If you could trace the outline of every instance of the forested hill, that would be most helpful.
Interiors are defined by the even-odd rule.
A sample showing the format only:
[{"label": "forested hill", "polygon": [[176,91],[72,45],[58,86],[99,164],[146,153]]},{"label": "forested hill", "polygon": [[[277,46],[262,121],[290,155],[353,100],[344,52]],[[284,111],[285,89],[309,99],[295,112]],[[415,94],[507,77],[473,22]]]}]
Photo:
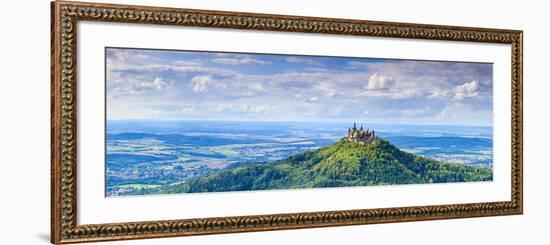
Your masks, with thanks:
[{"label": "forested hill", "polygon": [[184,183],[154,190],[158,193],[211,192],[280,189],[325,187],[359,186],[403,184],[478,181],[487,181],[492,180],[492,172],[491,168],[463,165],[465,164],[446,163],[418,156],[400,150],[385,140],[377,139],[369,145],[360,145],[343,139],[333,145],[313,151],[307,151],[273,163],[238,165],[228,167],[208,175],[191,179]]}]

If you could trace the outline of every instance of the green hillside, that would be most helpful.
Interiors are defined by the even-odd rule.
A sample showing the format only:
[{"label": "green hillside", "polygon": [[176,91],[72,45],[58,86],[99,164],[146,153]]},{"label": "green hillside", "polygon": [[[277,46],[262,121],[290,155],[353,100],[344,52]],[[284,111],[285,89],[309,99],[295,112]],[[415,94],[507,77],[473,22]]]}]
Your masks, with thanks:
[{"label": "green hillside", "polygon": [[331,187],[383,185],[425,183],[461,182],[476,181],[492,181],[492,168],[469,166],[461,164],[439,162],[435,160],[417,156],[400,150],[385,140],[379,138],[370,144],[364,145],[353,143],[343,139],[333,145],[313,151],[307,151],[273,163],[238,165],[231,166],[208,175],[191,179],[181,184],[155,189],[156,193],[212,192],[281,189]]}]

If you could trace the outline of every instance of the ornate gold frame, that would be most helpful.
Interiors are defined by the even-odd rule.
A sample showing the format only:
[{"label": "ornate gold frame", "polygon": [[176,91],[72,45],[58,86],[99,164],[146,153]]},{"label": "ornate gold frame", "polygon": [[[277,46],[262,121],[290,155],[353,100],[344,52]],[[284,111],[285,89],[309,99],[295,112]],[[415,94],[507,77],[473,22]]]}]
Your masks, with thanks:
[{"label": "ornate gold frame", "polygon": [[[51,3],[51,144],[51,243],[65,243],[149,238],[288,229],[428,220],[502,215],[523,214],[522,150],[523,146],[522,72],[523,68],[522,53],[523,31],[494,29],[356,20],[215,11],[70,2],[57,1]],[[510,201],[478,203],[333,211],[208,218],[83,225],[77,225],[77,151],[76,147],[77,137],[77,96],[76,92],[77,80],[77,21],[93,21],[204,27],[347,35],[460,41],[511,44],[511,80],[512,88],[511,118],[512,128],[511,197]]]}]

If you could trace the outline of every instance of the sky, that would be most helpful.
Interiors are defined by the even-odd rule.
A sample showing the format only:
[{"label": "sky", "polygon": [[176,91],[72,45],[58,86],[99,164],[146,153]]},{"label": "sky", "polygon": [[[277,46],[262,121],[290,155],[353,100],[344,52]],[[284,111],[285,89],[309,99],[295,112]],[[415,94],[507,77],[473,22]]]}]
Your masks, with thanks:
[{"label": "sky", "polygon": [[210,120],[233,121],[279,121],[358,122],[386,124],[460,125],[491,126],[493,121],[492,109],[493,65],[488,63],[477,63],[338,57],[186,51],[106,48],[106,95],[108,120]]}]

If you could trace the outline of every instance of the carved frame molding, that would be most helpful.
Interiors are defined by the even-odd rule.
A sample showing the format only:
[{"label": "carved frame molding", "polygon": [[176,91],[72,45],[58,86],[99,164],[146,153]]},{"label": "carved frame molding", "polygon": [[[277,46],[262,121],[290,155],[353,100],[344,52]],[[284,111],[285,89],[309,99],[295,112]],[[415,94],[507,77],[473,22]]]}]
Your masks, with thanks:
[{"label": "carved frame molding", "polygon": [[[520,214],[523,213],[523,107],[522,103],[523,31],[417,24],[278,15],[152,7],[56,1],[51,4],[52,27],[51,51],[51,242],[56,244],[82,242],[164,237],[288,229],[351,225],[427,220]],[[77,25],[79,21],[123,22],[128,23],[170,25],[257,30],[385,37],[511,44],[512,124],[511,201],[479,203],[368,209],[226,217],[82,225],[77,225],[77,144],[77,91]]]}]

